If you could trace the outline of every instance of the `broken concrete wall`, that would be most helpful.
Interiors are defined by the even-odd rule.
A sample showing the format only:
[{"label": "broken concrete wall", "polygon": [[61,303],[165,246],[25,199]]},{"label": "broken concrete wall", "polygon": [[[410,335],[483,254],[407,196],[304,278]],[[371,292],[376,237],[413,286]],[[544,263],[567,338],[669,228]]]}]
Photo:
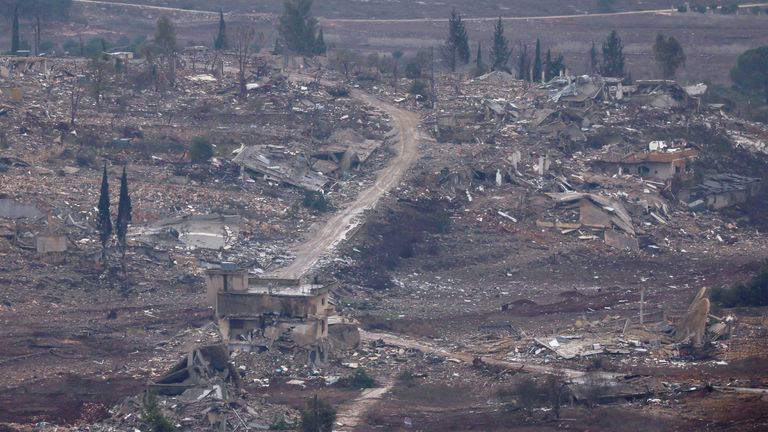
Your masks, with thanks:
[{"label": "broken concrete wall", "polygon": [[62,235],[41,235],[36,237],[36,248],[38,253],[42,253],[65,252],[67,249],[67,237]]},{"label": "broken concrete wall", "polygon": [[264,314],[273,314],[288,317],[306,317],[314,315],[324,315],[328,302],[328,293],[323,293],[312,296],[296,296],[274,295],[266,293],[252,293],[218,292],[216,307],[217,316],[237,315],[246,316],[256,316]]},{"label": "broken concrete wall", "polygon": [[607,228],[612,226],[612,216],[601,208],[597,206],[591,201],[587,199],[583,199],[580,201],[579,212],[579,220],[582,225],[593,228]]},{"label": "broken concrete wall", "polygon": [[206,297],[209,305],[215,306],[216,298],[217,293],[221,292],[236,291],[245,291],[248,286],[248,275],[246,270],[233,270],[211,269],[206,272],[205,278],[206,290]]},{"label": "broken concrete wall", "polygon": [[251,346],[258,347],[272,348],[276,341],[283,340],[289,348],[295,346],[302,348],[313,346],[320,340],[328,337],[328,327],[327,320],[323,318],[284,318],[268,315],[252,318],[244,318],[226,317],[219,320],[219,326],[225,341],[232,346],[236,346],[247,349]]},{"label": "broken concrete wall", "polygon": [[639,242],[637,238],[627,235],[619,231],[615,230],[606,230],[604,234],[604,240],[606,244],[617,249],[624,250],[639,251]]},{"label": "broken concrete wall", "polygon": [[41,211],[36,207],[34,205],[22,203],[12,199],[5,198],[0,200],[0,218],[8,218],[12,219],[27,218],[37,218],[43,215]]}]

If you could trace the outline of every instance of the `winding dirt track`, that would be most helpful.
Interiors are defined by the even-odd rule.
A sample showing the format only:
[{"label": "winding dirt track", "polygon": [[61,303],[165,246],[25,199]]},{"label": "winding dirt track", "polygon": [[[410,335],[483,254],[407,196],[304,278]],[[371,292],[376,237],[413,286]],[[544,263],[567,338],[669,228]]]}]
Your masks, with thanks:
[{"label": "winding dirt track", "polygon": [[[677,13],[671,8],[661,9],[604,13],[595,13],[575,15],[559,15],[524,17],[501,17],[505,21],[524,21],[543,20],[576,19],[600,17],[609,17],[629,15],[643,15],[668,14]],[[158,6],[144,5],[98,0],[73,0],[74,3],[101,5],[115,5],[142,9],[210,16],[214,19],[218,19],[219,13],[214,11],[204,11]],[[439,22],[446,22],[448,18],[374,19],[361,19],[329,18],[318,17],[319,21],[324,24],[364,23],[379,24],[414,23]],[[495,22],[499,17],[461,17],[464,22]],[[738,5],[742,8],[747,8],[768,6],[768,2]],[[274,15],[266,14],[247,13],[238,15],[256,17],[268,17]]]},{"label": "winding dirt track", "polygon": [[[391,117],[394,134],[396,155],[390,162],[388,166],[378,172],[374,185],[361,192],[355,200],[330,218],[327,222],[311,234],[311,238],[294,249],[295,260],[287,266],[272,272],[273,277],[296,278],[302,276],[313,268],[320,258],[332,250],[335,246],[346,238],[347,234],[357,226],[364,211],[373,207],[384,194],[399,183],[406,172],[418,158],[419,133],[418,126],[420,119],[418,114],[396,107],[362,91],[352,90],[351,97],[385,112]],[[305,80],[310,78],[293,74],[290,79]]]}]

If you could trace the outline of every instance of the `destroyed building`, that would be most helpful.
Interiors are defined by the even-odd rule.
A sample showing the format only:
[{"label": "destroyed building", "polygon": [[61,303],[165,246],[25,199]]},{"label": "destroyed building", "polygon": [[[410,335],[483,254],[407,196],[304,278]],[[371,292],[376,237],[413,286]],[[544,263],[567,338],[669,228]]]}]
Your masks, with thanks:
[{"label": "destroyed building", "polygon": [[674,178],[685,178],[689,173],[689,162],[698,155],[698,150],[691,148],[675,149],[667,151],[653,151],[632,153],[622,157],[607,157],[598,160],[594,163],[594,167],[610,173],[627,174],[634,174],[646,178],[651,178],[664,181]]},{"label": "destroyed building", "polygon": [[307,353],[309,362],[324,362],[327,357],[328,320],[334,310],[329,301],[330,286],[298,279],[260,278],[248,278],[246,270],[238,269],[234,264],[226,264],[219,268],[206,271],[206,281],[208,298],[212,303],[223,341],[232,349],[255,351],[277,349],[294,352],[301,350]]},{"label": "destroyed building", "polygon": [[258,146],[243,148],[232,161],[241,166],[243,170],[253,173],[266,180],[271,180],[290,185],[311,191],[320,191],[329,179],[321,174],[312,170],[304,157],[292,157],[283,153],[281,149]]},{"label": "destroyed building", "polygon": [[[761,190],[761,186],[760,179],[733,174],[720,174],[707,179],[702,183],[696,186],[690,191],[689,202],[688,206],[694,209],[704,207],[714,210],[721,209],[745,203],[756,196]],[[685,200],[685,195],[680,197]]]}]

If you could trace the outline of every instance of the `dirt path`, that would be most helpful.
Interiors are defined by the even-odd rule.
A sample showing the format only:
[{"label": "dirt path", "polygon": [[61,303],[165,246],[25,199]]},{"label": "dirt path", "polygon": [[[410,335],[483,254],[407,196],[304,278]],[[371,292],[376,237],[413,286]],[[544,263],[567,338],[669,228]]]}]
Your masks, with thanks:
[{"label": "dirt path", "polygon": [[[613,17],[627,15],[667,14],[678,13],[671,8],[660,9],[603,13],[597,13],[574,15],[559,15],[524,17],[501,17],[505,21],[524,21],[570,19],[592,18],[599,17]],[[212,19],[218,19],[219,13],[214,11],[204,11],[149,5],[139,5],[127,3],[98,0],[73,0],[74,3],[101,5],[111,5],[169,12],[211,16]],[[351,19],[337,18],[333,19],[318,17],[319,21],[323,24],[329,25],[349,23],[360,23],[383,24],[442,22],[447,22],[446,18],[381,19]],[[464,22],[495,22],[499,17],[461,17]],[[768,2],[739,5],[740,9],[768,6]],[[262,17],[273,16],[270,14],[241,13],[236,15],[255,17]]]},{"label": "dirt path", "polygon": [[[476,356],[469,353],[448,351],[425,342],[411,339],[407,339],[393,334],[385,333],[377,333],[360,330],[361,338],[362,342],[368,342],[378,340],[383,340],[385,344],[406,348],[418,349],[423,352],[434,354],[442,357],[456,359],[467,364],[472,364]],[[483,356],[479,358],[487,364],[499,367],[541,374],[561,374],[570,379],[577,380],[585,376],[587,372],[571,369],[565,369],[552,366],[525,363],[502,360],[487,356]],[[601,377],[606,378],[619,378],[625,375],[620,373],[601,373]]]},{"label": "dirt path", "polygon": [[380,400],[387,393],[392,389],[394,382],[390,376],[380,387],[364,390],[360,396],[349,402],[340,406],[338,410],[338,414],[335,423],[334,431],[338,432],[354,430],[359,423],[363,415]]},{"label": "dirt path", "polygon": [[[333,249],[337,244],[346,239],[347,234],[359,224],[364,211],[374,207],[380,197],[400,182],[406,172],[417,159],[420,134],[418,128],[420,118],[418,114],[396,107],[362,91],[353,90],[351,96],[390,115],[395,133],[395,149],[397,154],[390,162],[388,166],[378,172],[374,185],[361,192],[355,200],[329,219],[313,233],[311,238],[297,247],[294,251],[296,259],[287,266],[276,270],[270,275],[277,277],[292,278],[299,277],[312,269],[321,257]],[[309,79],[302,76],[291,76],[291,79]]]}]

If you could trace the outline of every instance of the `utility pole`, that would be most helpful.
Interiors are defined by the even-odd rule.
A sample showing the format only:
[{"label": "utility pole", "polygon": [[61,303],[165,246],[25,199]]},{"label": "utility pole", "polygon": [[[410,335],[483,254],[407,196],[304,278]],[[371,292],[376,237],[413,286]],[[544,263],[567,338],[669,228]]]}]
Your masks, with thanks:
[{"label": "utility pole", "polygon": [[640,309],[640,314],[639,319],[641,327],[643,326],[644,322],[644,303],[645,291],[645,287],[643,284],[641,287]]},{"label": "utility pole", "polygon": [[434,51],[434,47],[430,47],[431,76],[430,80],[431,82],[431,88],[432,106],[433,110],[435,109],[437,100],[435,80],[435,70]]}]

